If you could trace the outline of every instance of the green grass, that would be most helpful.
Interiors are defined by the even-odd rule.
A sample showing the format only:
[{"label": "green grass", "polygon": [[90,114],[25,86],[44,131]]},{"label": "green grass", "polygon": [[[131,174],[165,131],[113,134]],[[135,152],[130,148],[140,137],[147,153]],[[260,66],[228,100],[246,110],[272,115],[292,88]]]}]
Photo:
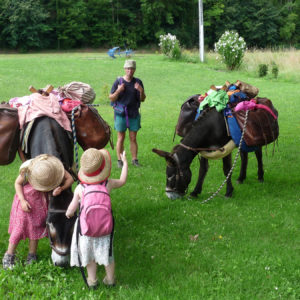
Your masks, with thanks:
[{"label": "green grass", "polygon": [[[139,158],[144,167],[135,169],[130,164],[127,185],[111,193],[116,221],[116,228],[114,244],[116,264],[117,287],[113,289],[100,288],[96,291],[89,291],[85,288],[78,268],[58,268],[51,265],[48,239],[41,240],[38,250],[39,262],[31,266],[19,265],[14,271],[5,271],[0,268],[0,297],[10,299],[200,299],[299,299],[300,261],[300,244],[299,137],[299,125],[300,97],[299,84],[282,79],[258,78],[252,72],[242,71],[229,72],[209,60],[205,63],[172,62],[158,55],[136,53],[137,68],[136,75],[143,80],[147,97],[142,106],[142,128],[138,135]],[[238,78],[260,88],[260,96],[270,98],[279,112],[280,138],[273,156],[273,145],[269,145],[264,152],[265,181],[262,185],[256,179],[257,168],[254,154],[250,154],[247,179],[242,186],[235,183],[240,168],[239,163],[233,173],[234,193],[231,199],[224,199],[225,189],[215,198],[206,205],[200,203],[214,193],[224,180],[221,161],[211,161],[209,171],[203,187],[203,193],[194,201],[187,197],[173,201],[166,198],[164,191],[166,181],[164,160],[151,152],[152,147],[170,151],[179,140],[172,141],[175,126],[181,104],[191,95],[205,92],[212,84],[221,85],[227,80],[234,83]],[[124,58],[111,59],[104,53],[48,53],[33,55],[0,55],[0,73],[1,101],[28,94],[28,86],[33,85],[38,88],[51,84],[56,87],[72,81],[82,81],[88,83],[95,89],[97,96],[95,103],[100,104],[99,113],[113,127],[113,113],[106,95],[116,77],[122,75]],[[1,235],[0,256],[6,251],[9,236],[7,232],[10,209],[14,193],[14,182],[21,161],[17,158],[10,166],[0,166],[0,229]],[[28,249],[27,242],[20,242],[17,254],[22,262],[26,258]],[[118,177],[121,171],[116,168],[116,153],[107,146],[112,155],[113,163],[112,178]],[[198,163],[196,158],[192,165],[193,176],[190,191],[196,182]],[[104,276],[103,266],[98,268],[99,280]],[[127,136],[126,141],[127,158],[131,160]],[[190,237],[200,235],[194,240]],[[116,131],[113,135],[116,143]]]}]

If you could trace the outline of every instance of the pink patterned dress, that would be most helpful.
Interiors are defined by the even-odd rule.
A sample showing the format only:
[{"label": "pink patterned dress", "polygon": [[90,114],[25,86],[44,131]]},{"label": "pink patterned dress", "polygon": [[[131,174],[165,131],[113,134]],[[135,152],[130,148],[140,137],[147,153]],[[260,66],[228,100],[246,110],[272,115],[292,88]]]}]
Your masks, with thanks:
[{"label": "pink patterned dress", "polygon": [[32,186],[27,182],[23,187],[23,191],[25,199],[27,200],[31,207],[30,212],[26,212],[22,209],[20,201],[17,195],[15,195],[10,215],[10,220],[8,232],[10,233],[10,237],[9,242],[13,244],[18,244],[20,240],[25,240],[27,237],[31,240],[37,240],[47,236],[46,223],[47,214],[48,208],[47,206],[46,193],[34,190]]}]

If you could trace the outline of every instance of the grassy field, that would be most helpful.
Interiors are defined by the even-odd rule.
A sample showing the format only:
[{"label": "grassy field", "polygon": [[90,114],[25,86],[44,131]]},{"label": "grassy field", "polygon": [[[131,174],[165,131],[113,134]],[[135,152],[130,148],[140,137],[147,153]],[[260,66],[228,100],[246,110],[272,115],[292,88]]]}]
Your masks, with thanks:
[{"label": "grassy field", "polygon": [[[22,265],[28,250],[27,242],[20,242],[17,254],[21,262],[13,271],[5,271],[0,267],[0,298],[5,299],[225,299],[300,299],[300,202],[299,113],[300,109],[299,72],[299,52],[294,52],[294,68],[285,69],[279,62],[279,78],[258,78],[255,69],[264,53],[256,60],[251,53],[247,54],[248,68],[244,65],[240,71],[229,72],[209,54],[205,63],[172,62],[159,55],[136,53],[134,57],[137,62],[136,76],[143,80],[147,97],[142,106],[142,128],[138,135],[140,161],[144,167],[135,168],[129,164],[128,183],[122,188],[111,193],[116,222],[115,241],[114,245],[116,264],[117,287],[113,289],[100,288],[95,291],[86,290],[78,268],[60,268],[52,266],[48,239],[41,240],[38,251],[39,262],[30,266]],[[221,85],[227,80],[234,83],[238,79],[260,88],[259,96],[270,98],[279,112],[280,133],[278,146],[273,154],[273,145],[269,145],[264,151],[265,183],[257,182],[255,156],[250,153],[247,179],[243,185],[236,185],[235,180],[238,176],[239,164],[233,173],[234,193],[231,199],[224,198],[225,188],[216,198],[204,205],[200,203],[215,192],[224,179],[221,161],[212,161],[201,195],[195,201],[186,197],[180,200],[171,201],[164,195],[165,181],[165,161],[151,152],[152,147],[170,151],[179,140],[178,136],[172,143],[174,129],[181,104],[191,95],[207,91],[211,84]],[[113,127],[113,112],[106,97],[115,78],[123,74],[124,58],[111,59],[104,53],[71,53],[45,54],[0,55],[0,101],[6,101],[13,97],[27,95],[29,84],[39,88],[51,84],[57,87],[73,81],[82,81],[88,83],[95,89],[97,96],[95,103],[100,104],[98,110],[104,119]],[[7,232],[10,210],[14,192],[13,184],[21,161],[17,158],[10,166],[0,166],[0,256],[5,253],[9,237]],[[112,155],[113,163],[112,178],[118,177],[121,171],[116,168],[116,152],[107,146]],[[192,165],[193,175],[190,192],[195,184],[198,167],[196,158]],[[105,275],[101,266],[97,271],[100,281]],[[126,142],[127,158],[131,161],[127,136]]]}]

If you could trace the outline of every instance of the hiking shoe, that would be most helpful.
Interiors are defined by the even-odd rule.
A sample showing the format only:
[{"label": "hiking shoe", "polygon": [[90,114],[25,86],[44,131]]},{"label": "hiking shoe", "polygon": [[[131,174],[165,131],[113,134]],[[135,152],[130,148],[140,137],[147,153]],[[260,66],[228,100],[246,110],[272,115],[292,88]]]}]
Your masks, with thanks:
[{"label": "hiking shoe", "polygon": [[12,254],[5,253],[5,254],[2,260],[3,265],[3,269],[13,269],[15,265],[15,256],[16,255]]},{"label": "hiking shoe", "polygon": [[31,253],[29,253],[27,257],[27,261],[26,262],[28,265],[33,263],[33,262],[37,261],[37,256],[35,254]]},{"label": "hiking shoe", "polygon": [[118,168],[122,168],[123,166],[123,161],[122,160],[118,160],[117,162],[117,166]]},{"label": "hiking shoe", "polygon": [[139,163],[138,159],[134,159],[133,161],[132,159],[132,165],[136,166],[137,167],[141,167],[141,165]]},{"label": "hiking shoe", "polygon": [[87,282],[90,289],[96,289],[98,286],[98,280],[96,279],[95,281],[91,280],[88,278],[87,277]]},{"label": "hiking shoe", "polygon": [[114,281],[109,281],[106,276],[105,276],[103,280],[103,284],[107,287],[114,287],[116,285]]}]

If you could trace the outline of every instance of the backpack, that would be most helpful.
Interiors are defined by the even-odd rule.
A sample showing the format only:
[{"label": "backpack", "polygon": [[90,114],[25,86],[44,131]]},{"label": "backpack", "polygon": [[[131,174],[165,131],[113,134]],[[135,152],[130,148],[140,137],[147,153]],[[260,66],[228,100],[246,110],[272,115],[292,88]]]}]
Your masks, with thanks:
[{"label": "backpack", "polygon": [[80,233],[83,235],[91,237],[99,237],[111,234],[113,229],[113,217],[111,207],[111,203],[110,196],[107,192],[105,185],[101,184],[97,184],[89,185],[83,184],[84,189],[83,196],[81,202],[79,215]]}]

